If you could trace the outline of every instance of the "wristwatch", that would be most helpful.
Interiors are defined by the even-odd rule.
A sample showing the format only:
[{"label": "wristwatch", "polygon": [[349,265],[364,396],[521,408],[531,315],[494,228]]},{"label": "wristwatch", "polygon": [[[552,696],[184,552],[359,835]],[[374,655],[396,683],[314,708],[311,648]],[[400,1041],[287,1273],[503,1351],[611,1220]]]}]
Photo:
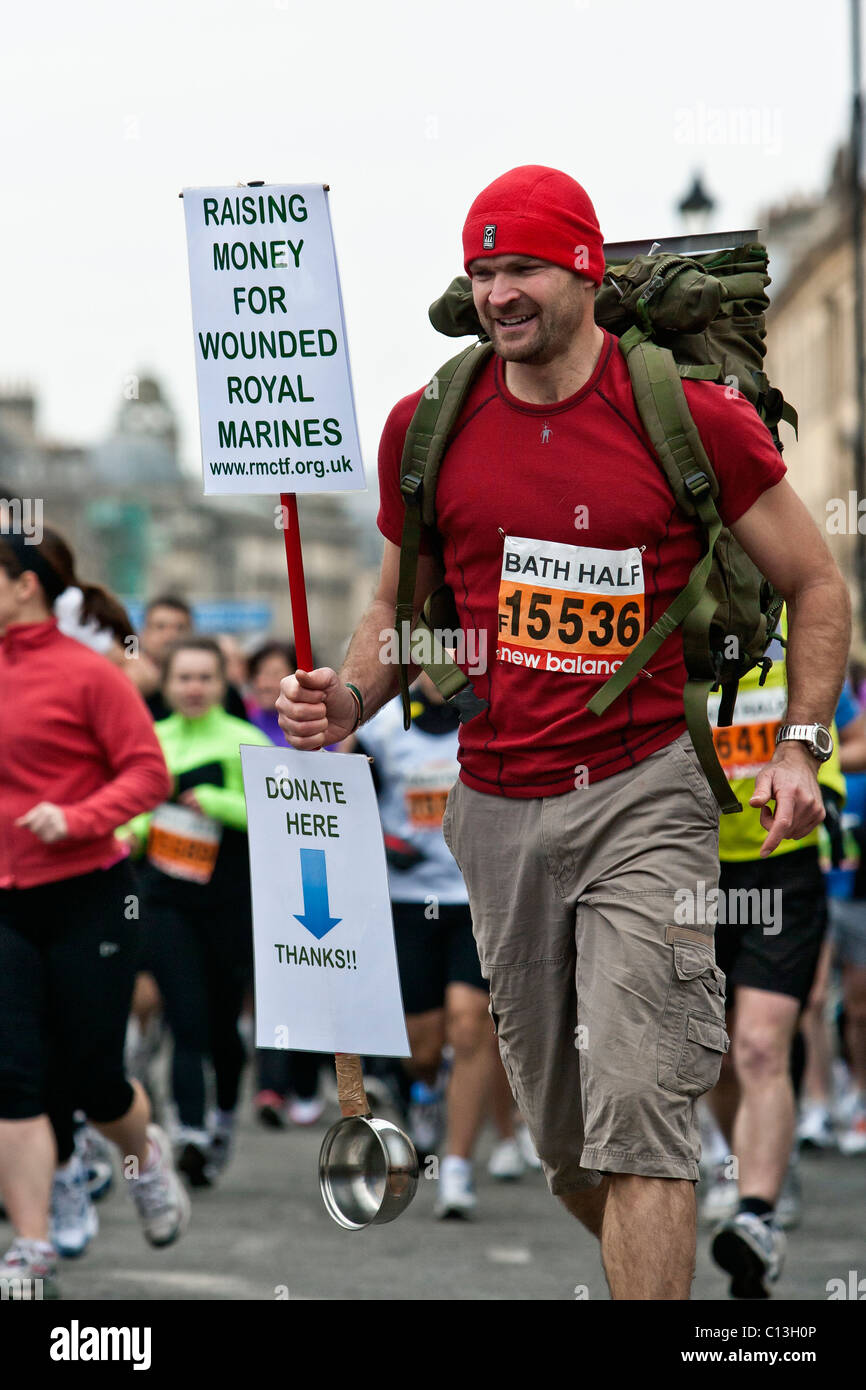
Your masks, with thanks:
[{"label": "wristwatch", "polygon": [[831,757],[834,747],[834,741],[827,727],[819,723],[813,724],[787,724],[780,727],[776,735],[776,744],[786,740],[802,741],[807,744],[809,750],[820,763],[824,763]]}]

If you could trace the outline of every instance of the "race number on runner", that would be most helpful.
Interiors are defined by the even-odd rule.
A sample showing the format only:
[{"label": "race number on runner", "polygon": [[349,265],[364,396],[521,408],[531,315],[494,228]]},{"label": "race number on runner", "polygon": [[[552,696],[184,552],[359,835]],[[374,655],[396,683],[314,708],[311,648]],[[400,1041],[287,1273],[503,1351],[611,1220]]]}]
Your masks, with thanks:
[{"label": "race number on runner", "polygon": [[535,669],[585,675],[608,675],[617,670],[644,632],[644,579],[640,549],[634,548],[616,551],[509,536],[505,538],[498,608],[498,660]]}]

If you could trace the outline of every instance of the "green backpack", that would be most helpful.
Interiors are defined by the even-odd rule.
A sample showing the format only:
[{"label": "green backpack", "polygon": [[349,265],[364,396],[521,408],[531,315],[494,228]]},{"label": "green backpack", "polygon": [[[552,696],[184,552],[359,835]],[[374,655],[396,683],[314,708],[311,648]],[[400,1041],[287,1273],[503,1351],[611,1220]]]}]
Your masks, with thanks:
[{"label": "green backpack", "polygon": [[[667,253],[640,255],[623,264],[608,260],[605,279],[596,296],[595,321],[617,337],[628,367],[638,412],[680,508],[701,524],[706,548],[681,592],[586,706],[599,716],[626,688],[677,626],[682,625],[687,681],[684,691],[684,710],[690,736],[719,805],[725,814],[740,811],[717,757],[707,716],[709,690],[722,690],[718,724],[730,725],[740,678],[757,663],[762,666],[761,685],[772,663],[764,653],[776,629],[783,601],[723,525],[715,505],[719,487],[680,385],[683,377],[718,381],[734,386],[755,405],[781,453],[778,426],[783,418],[796,429],[797,415],[763,373],[768,252],[758,242],[690,257]],[[424,392],[408,428],[401,462],[401,490],[405,504],[395,620],[401,639],[398,673],[406,729],[409,725],[408,660],[422,667],[466,722],[487,707],[447,650],[446,640],[461,627],[451,591],[445,584],[430,595],[412,632],[414,594],[422,526],[436,527],[435,493],[438,471],[465,397],[493,350],[475,313],[470,280],[459,276],[429,310],[432,325],[448,336],[476,335],[478,340],[442,366]]]}]

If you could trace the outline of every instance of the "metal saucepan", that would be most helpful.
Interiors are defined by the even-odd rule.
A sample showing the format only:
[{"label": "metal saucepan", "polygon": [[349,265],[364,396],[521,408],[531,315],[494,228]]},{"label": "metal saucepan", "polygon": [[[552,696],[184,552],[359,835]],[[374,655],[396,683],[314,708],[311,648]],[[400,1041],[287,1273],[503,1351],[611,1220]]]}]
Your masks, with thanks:
[{"label": "metal saucepan", "polygon": [[361,1230],[370,1225],[390,1222],[400,1215],[413,1200],[419,1179],[419,1162],[415,1148],[408,1136],[394,1124],[372,1116],[364,1086],[360,1057],[348,1054],[337,1054],[335,1058],[339,1099],[343,1118],[334,1124],[325,1135],[319,1155],[319,1185],[326,1208],[333,1219],[346,1230]]}]

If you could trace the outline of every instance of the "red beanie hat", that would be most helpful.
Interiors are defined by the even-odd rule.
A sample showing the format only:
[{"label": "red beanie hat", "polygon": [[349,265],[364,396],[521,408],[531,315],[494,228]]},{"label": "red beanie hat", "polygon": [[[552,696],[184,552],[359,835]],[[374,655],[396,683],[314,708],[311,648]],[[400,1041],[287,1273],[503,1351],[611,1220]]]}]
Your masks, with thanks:
[{"label": "red beanie hat", "polygon": [[472,204],[463,229],[464,269],[476,258],[506,254],[519,254],[536,257],[575,271],[600,285],[604,274],[603,238],[592,202],[581,185],[561,171],[538,165],[528,165],[515,168],[497,179],[481,192]]}]

